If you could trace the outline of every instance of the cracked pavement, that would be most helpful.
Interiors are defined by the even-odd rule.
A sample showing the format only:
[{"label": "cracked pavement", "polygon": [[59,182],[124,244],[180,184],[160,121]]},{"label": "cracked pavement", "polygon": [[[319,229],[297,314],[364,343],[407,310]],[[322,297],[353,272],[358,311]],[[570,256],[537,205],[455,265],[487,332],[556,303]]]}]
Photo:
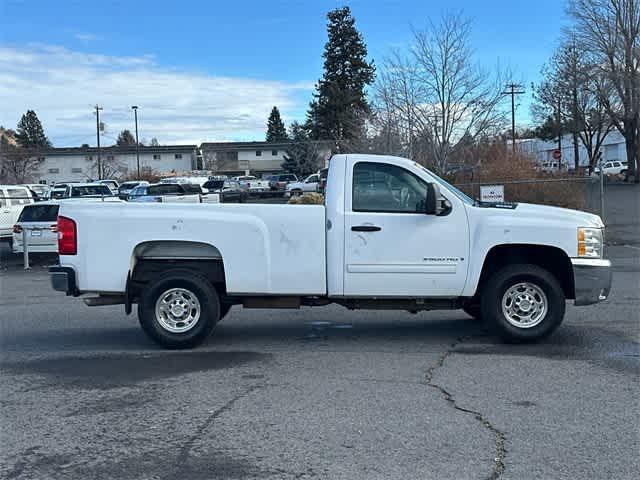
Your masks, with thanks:
[{"label": "cracked pavement", "polygon": [[613,295],[596,307],[568,307],[563,326],[550,339],[535,345],[506,345],[486,334],[478,323],[459,311],[421,313],[349,311],[337,306],[287,311],[232,310],[203,348],[185,352],[161,351],[145,338],[134,317],[125,317],[121,307],[86,308],[79,299],[67,298],[50,290],[45,269],[38,265],[28,273],[14,267],[0,271],[0,376],[0,479],[292,479],[296,478],[357,479],[632,479],[640,469],[640,245],[615,236],[607,254],[615,261]]}]

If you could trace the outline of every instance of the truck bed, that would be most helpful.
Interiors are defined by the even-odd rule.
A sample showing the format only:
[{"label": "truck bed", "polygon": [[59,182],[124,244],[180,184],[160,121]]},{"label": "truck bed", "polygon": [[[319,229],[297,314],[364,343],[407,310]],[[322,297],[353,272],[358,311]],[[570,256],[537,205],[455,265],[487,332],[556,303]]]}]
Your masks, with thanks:
[{"label": "truck bed", "polygon": [[73,219],[77,223],[78,241],[78,255],[60,255],[60,265],[72,267],[76,271],[79,290],[83,292],[124,292],[128,273],[139,257],[153,251],[149,244],[167,242],[187,242],[191,245],[210,246],[207,256],[216,251],[222,259],[226,278],[226,286],[228,294],[277,295],[326,295],[325,206],[313,205],[204,204],[185,205],[125,203],[95,205],[61,205],[59,215]]}]

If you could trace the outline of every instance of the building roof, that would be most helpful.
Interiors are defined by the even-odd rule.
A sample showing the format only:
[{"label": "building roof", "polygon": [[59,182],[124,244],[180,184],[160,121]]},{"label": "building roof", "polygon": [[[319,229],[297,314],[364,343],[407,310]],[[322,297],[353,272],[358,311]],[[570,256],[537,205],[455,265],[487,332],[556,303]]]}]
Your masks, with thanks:
[{"label": "building roof", "polygon": [[[139,146],[139,154],[160,153],[189,152],[196,151],[197,145],[163,145],[161,146]],[[42,155],[78,155],[97,154],[98,150],[97,147],[65,147],[61,148],[50,148],[42,151]],[[117,146],[100,147],[101,154],[136,154],[136,149],[135,145]]]},{"label": "building roof", "polygon": [[[203,150],[229,151],[246,150],[267,150],[286,149],[296,144],[292,142],[276,142],[255,141],[251,142],[210,142],[202,143],[200,147]],[[329,146],[335,142],[322,140],[324,141],[317,141],[316,143]]]}]

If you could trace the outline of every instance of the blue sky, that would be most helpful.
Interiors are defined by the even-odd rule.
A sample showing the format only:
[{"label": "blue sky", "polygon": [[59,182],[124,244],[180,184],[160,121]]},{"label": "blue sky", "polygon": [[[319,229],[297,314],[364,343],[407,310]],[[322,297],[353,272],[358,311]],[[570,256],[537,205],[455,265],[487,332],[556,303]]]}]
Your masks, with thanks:
[{"label": "blue sky", "polygon": [[[141,137],[157,137],[161,143],[262,139],[267,114],[273,104],[279,105],[286,120],[303,119],[314,83],[322,73],[322,52],[326,37],[326,11],[348,3],[369,48],[370,57],[379,63],[391,48],[405,48],[411,38],[411,27],[419,29],[444,13],[461,11],[473,20],[473,42],[477,61],[490,68],[498,63],[513,70],[517,79],[528,85],[539,78],[540,68],[552,52],[566,19],[563,0],[537,0],[534,8],[516,0],[450,0],[444,8],[441,2],[372,0],[336,1],[188,1],[82,1],[0,0],[0,124],[12,128],[26,108],[36,109],[54,143],[60,146],[94,142],[91,104],[102,104],[107,144],[121,128],[131,127],[130,105],[139,104]],[[527,123],[530,92],[522,98],[517,121]]]}]

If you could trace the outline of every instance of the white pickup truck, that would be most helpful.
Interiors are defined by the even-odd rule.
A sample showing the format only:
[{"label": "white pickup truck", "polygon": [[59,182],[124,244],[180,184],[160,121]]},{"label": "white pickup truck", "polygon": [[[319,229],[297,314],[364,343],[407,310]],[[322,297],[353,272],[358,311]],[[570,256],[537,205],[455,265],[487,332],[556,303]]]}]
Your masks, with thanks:
[{"label": "white pickup truck", "polygon": [[331,158],[324,205],[194,204],[61,204],[58,219],[60,264],[50,269],[53,288],[75,296],[92,293],[85,301],[89,306],[123,304],[128,314],[136,303],[141,326],[152,339],[168,348],[190,348],[204,341],[234,303],[249,308],[295,308],[338,303],[350,309],[399,309],[415,313],[421,310],[460,308],[485,322],[507,341],[536,341],[558,328],[565,314],[565,299],[572,299],[576,305],[587,305],[606,299],[611,286],[611,263],[603,258],[603,224],[600,217],[584,212],[526,204],[485,204],[476,202],[417,163],[397,157],[346,154]]}]

